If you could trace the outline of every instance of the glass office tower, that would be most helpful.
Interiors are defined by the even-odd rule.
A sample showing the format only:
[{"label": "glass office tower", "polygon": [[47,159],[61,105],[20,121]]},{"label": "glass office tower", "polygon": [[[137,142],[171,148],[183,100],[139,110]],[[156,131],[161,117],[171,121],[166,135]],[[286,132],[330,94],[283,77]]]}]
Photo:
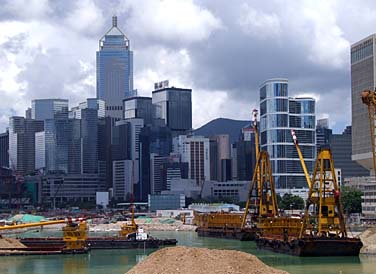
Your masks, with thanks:
[{"label": "glass office tower", "polygon": [[288,96],[288,79],[273,79],[265,81],[261,86],[260,91],[260,111],[261,117],[260,122],[261,144],[261,150],[268,151],[271,161],[276,188],[294,188],[307,187],[306,181],[291,135],[291,129],[295,130],[308,170],[312,171],[316,156],[315,135],[315,100],[312,98],[292,98]]},{"label": "glass office tower", "polygon": [[133,53],[130,49],[130,41],[125,35],[117,26],[117,17],[114,15],[111,29],[99,40],[99,50],[96,55],[97,97],[97,98],[105,101],[106,105],[106,115],[114,118],[121,119],[123,115],[122,106],[122,100],[130,97],[134,95],[133,88]]}]

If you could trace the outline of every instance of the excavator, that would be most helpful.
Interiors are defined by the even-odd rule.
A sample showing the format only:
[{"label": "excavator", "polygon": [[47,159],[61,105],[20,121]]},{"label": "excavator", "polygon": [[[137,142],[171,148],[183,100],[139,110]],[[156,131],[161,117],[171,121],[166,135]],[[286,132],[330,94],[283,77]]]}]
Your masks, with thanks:
[{"label": "excavator", "polygon": [[376,120],[376,88],[375,91],[365,90],[361,92],[361,97],[362,101],[366,106],[367,104],[370,127],[371,141],[372,149],[373,165],[373,169],[376,176],[376,159],[375,140]]},{"label": "excavator", "polygon": [[37,243],[33,243],[32,237],[28,242],[24,242],[21,240],[19,241],[27,247],[25,248],[6,248],[6,250],[17,250],[26,254],[47,254],[51,252],[56,252],[72,254],[79,253],[87,253],[88,251],[87,241],[88,235],[88,228],[87,224],[85,220],[81,218],[75,219],[68,218],[63,220],[45,221],[33,223],[19,224],[10,225],[6,226],[0,226],[0,231],[19,229],[33,227],[41,227],[50,225],[61,224],[67,224],[63,229],[63,245],[40,245]]}]

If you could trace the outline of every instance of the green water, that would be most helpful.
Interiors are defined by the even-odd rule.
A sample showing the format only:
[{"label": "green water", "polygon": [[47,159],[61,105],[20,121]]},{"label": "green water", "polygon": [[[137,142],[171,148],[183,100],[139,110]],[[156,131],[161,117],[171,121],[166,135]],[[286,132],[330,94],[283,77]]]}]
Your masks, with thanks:
[{"label": "green water", "polygon": [[[175,238],[179,241],[179,245],[199,247],[229,249],[233,249],[251,253],[255,255],[268,265],[285,270],[292,274],[338,274],[341,270],[343,274],[356,274],[361,273],[368,274],[372,274],[376,273],[376,256],[342,257],[304,258],[296,257],[264,251],[257,250],[254,242],[243,242],[232,240],[199,237],[193,232],[153,232],[152,236],[163,238]],[[75,255],[24,256],[20,256],[0,257],[0,274],[9,274],[22,273],[26,274],[33,273],[43,274],[82,273],[95,274],[104,273],[123,274],[138,262],[145,258],[152,250],[93,250],[89,254]],[[44,236],[49,232],[43,232]]]}]

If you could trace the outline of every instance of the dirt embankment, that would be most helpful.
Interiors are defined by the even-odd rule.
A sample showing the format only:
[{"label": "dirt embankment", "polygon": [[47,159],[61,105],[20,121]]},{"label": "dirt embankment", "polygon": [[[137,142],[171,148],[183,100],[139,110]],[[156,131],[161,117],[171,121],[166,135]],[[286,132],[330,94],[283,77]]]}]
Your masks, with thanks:
[{"label": "dirt embankment", "polygon": [[188,273],[193,274],[200,274],[202,273],[209,274],[288,274],[287,272],[269,267],[262,262],[255,256],[244,252],[229,250],[222,250],[202,248],[183,247],[179,246],[175,247],[164,248],[153,253],[144,260],[131,269],[127,274],[184,274]]},{"label": "dirt embankment", "polygon": [[361,250],[360,251],[361,254],[376,254],[376,227],[374,227],[368,229],[359,235],[360,238],[363,244],[363,246]]}]

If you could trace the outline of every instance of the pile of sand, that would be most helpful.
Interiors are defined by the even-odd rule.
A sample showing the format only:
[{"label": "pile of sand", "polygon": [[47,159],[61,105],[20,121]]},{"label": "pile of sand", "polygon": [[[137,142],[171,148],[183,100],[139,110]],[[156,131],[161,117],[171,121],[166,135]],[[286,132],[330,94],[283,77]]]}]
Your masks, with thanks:
[{"label": "pile of sand", "polygon": [[363,246],[360,251],[361,254],[376,254],[376,227],[374,227],[368,229],[359,235],[360,238],[363,244]]},{"label": "pile of sand", "polygon": [[208,274],[259,274],[263,273],[270,274],[288,274],[287,272],[275,269],[266,265],[253,255],[238,251],[201,248],[183,247],[179,246],[175,247],[164,248],[157,251],[148,256],[145,260],[141,262],[131,269],[127,274],[177,274],[182,273],[199,274],[203,273]]},{"label": "pile of sand", "polygon": [[1,249],[10,248],[25,248],[27,247],[18,240],[19,239],[9,238],[0,238],[0,247]]}]

